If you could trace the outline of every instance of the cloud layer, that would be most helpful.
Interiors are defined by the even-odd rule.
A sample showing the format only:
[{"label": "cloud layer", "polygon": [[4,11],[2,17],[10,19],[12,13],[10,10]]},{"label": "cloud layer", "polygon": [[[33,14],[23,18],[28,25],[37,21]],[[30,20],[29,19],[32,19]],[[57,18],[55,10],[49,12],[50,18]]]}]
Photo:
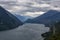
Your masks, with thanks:
[{"label": "cloud layer", "polygon": [[[59,7],[60,1],[58,0],[32,0],[34,1],[30,0],[0,0],[0,5],[2,6],[7,10],[14,14],[14,13],[17,14],[21,15],[26,16],[36,17],[36,14],[39,15],[44,13],[45,12],[51,9],[58,10],[60,10],[60,5]],[[31,16],[31,15],[35,15],[35,16]],[[43,13],[41,13],[42,11]]]}]

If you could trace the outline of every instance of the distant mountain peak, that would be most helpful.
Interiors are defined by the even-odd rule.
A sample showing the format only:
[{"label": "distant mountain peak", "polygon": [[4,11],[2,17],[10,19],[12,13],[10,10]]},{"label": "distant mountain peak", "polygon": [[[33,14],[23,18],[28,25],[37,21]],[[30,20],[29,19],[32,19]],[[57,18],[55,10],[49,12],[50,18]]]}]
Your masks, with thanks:
[{"label": "distant mountain peak", "polygon": [[1,6],[0,6],[0,10],[6,10]]},{"label": "distant mountain peak", "polygon": [[57,13],[57,10],[50,10],[47,12],[52,12],[50,11],[55,12],[56,11]]},{"label": "distant mountain peak", "polygon": [[1,5],[0,8],[3,8]]}]

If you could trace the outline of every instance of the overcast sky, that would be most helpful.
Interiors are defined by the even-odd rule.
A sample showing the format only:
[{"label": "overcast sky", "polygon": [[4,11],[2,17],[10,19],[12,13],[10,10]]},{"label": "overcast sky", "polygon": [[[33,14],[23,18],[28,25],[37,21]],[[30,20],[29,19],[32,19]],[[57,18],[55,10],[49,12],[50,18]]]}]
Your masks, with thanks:
[{"label": "overcast sky", "polygon": [[52,9],[56,10],[60,10],[60,0],[0,0],[0,6],[2,6],[7,10],[14,14],[17,14],[25,16],[36,17],[46,12],[47,11]]}]

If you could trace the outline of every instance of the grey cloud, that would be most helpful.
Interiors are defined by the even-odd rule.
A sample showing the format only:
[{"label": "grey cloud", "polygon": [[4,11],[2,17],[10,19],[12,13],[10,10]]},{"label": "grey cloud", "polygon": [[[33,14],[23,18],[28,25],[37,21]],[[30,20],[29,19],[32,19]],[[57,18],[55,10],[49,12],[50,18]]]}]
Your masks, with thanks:
[{"label": "grey cloud", "polygon": [[0,1],[0,4],[4,5],[8,5],[12,6],[16,5],[16,2],[11,1],[9,2],[10,1],[5,2],[7,1],[3,2],[5,1]]},{"label": "grey cloud", "polygon": [[[50,9],[49,7],[39,8],[41,7],[34,7],[30,5],[34,5],[33,1],[34,2],[39,4],[43,4],[46,3],[50,5],[54,5],[53,6],[55,5],[50,1],[52,0],[33,0],[35,1],[30,0],[33,2],[31,2],[19,3],[15,1],[10,1],[4,2],[6,1],[0,1],[0,4],[5,5],[3,7],[9,10],[13,10],[11,9],[14,8],[16,6],[20,7],[21,6],[28,8],[24,10],[24,7],[23,10],[18,10],[17,13],[24,14],[26,14],[26,12],[34,12],[32,13],[37,12],[44,11],[44,12]],[[58,4],[59,5],[57,2],[56,6]],[[46,2],[41,2],[44,1]]]},{"label": "grey cloud", "polygon": [[[30,6],[34,4],[33,3],[25,2],[27,3],[17,4],[17,2],[15,2],[11,1],[13,2],[9,1],[7,2],[0,2],[0,4],[4,5],[5,8],[10,9],[14,7],[15,6],[20,6],[27,7],[29,9],[27,10],[23,10],[23,12],[28,11],[28,12],[32,12],[41,11],[43,9],[36,7],[34,7]],[[34,0],[38,3],[40,1],[38,0],[36,1],[37,0]],[[42,2],[41,1],[41,3],[42,3]]]},{"label": "grey cloud", "polygon": [[29,6],[27,10],[18,11],[20,12],[18,13],[25,14],[27,12],[34,12],[32,13],[37,12],[43,11],[44,12],[49,10],[49,7],[42,8],[38,7],[35,7]]}]

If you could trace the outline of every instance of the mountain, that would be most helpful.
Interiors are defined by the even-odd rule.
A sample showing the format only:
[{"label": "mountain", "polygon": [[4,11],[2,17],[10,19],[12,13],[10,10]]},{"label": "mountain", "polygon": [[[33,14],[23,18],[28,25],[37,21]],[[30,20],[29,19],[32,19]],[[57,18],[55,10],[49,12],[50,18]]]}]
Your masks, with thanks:
[{"label": "mountain", "polygon": [[26,16],[22,16],[17,14],[14,14],[20,21],[25,22],[28,18]]},{"label": "mountain", "polygon": [[49,26],[49,24],[52,24],[57,21],[60,21],[60,12],[55,10],[49,10],[49,11],[40,16],[37,17],[33,19],[29,19],[25,22],[28,23],[32,23],[45,24],[47,26]]},{"label": "mountain", "polygon": [[18,27],[18,26],[23,24],[19,19],[6,10],[2,7],[0,5],[0,31],[12,29]]}]

